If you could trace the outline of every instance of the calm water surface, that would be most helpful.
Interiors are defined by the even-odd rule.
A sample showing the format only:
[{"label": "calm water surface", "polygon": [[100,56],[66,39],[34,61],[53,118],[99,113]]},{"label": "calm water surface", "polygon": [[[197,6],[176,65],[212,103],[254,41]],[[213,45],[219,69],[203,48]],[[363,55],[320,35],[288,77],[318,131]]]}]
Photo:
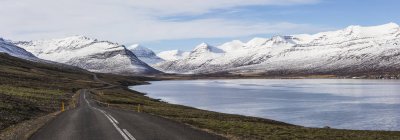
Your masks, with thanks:
[{"label": "calm water surface", "polygon": [[330,79],[315,79],[283,80],[279,79],[275,80],[254,80],[245,79],[241,80],[202,80],[180,81],[160,81],[154,82],[150,85],[134,86],[131,89],[147,93],[149,97],[161,99],[170,103],[179,104],[214,111],[273,119],[289,123],[311,127],[320,127],[329,126],[334,128],[355,129],[382,130],[400,130],[400,81],[396,80],[376,80]]}]

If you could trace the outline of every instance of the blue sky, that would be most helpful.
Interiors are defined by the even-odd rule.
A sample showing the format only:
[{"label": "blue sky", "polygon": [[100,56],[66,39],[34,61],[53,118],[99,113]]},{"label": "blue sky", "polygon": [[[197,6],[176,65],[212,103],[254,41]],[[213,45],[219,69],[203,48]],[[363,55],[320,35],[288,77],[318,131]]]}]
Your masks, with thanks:
[{"label": "blue sky", "polygon": [[274,35],[286,35],[302,33],[313,33],[341,29],[351,25],[360,25],[367,26],[384,24],[391,22],[400,23],[400,15],[399,0],[111,0],[22,0],[0,0],[0,16],[3,20],[0,24],[0,37],[13,40],[31,40],[61,38],[76,35],[82,35],[101,40],[106,40],[126,45],[141,44],[158,52],[166,50],[178,49],[188,51],[203,42],[213,45],[219,45],[225,42],[237,39],[245,42],[254,37],[270,37]]},{"label": "blue sky", "polygon": [[[177,16],[165,17],[165,20],[174,20],[181,21],[205,18],[220,18],[237,19],[249,21],[268,22],[287,22],[314,25],[318,27],[325,27],[320,30],[334,30],[344,28],[350,25],[357,25],[370,26],[388,23],[391,22],[400,23],[400,1],[396,0],[325,0],[317,3],[301,5],[281,6],[252,6],[238,7],[227,9],[214,11],[200,15],[190,16]],[[149,42],[144,42],[141,44],[157,51],[180,48],[178,49],[189,51],[195,46],[203,42],[206,42],[213,45],[219,45],[225,42],[236,39],[247,41],[254,37],[270,37],[274,35],[280,35],[280,33],[273,34],[260,34],[244,36],[221,38],[200,38],[176,40],[168,40]],[[306,33],[315,33],[318,29],[316,30],[300,32],[296,31],[286,31],[287,34]]]}]

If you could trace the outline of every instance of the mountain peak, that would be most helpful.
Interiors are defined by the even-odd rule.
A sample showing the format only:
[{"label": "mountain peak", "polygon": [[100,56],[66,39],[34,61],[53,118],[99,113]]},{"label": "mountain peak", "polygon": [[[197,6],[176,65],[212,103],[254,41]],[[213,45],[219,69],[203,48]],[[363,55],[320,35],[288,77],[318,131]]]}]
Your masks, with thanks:
[{"label": "mountain peak", "polygon": [[285,36],[277,35],[270,38],[264,38],[256,37],[252,39],[244,45],[247,47],[258,47],[267,45],[269,46],[285,44],[289,43],[294,44],[296,44],[292,41],[293,37],[291,36]]},{"label": "mountain peak", "polygon": [[195,48],[192,52],[193,53],[202,53],[209,52],[216,53],[220,53],[224,52],[220,49],[212,46],[206,43],[202,43],[197,46]]},{"label": "mountain peak", "polygon": [[65,40],[98,40],[96,39],[92,39],[89,37],[82,35],[76,35],[72,36],[69,37],[63,38]]},{"label": "mountain peak", "polygon": [[132,51],[142,51],[151,52],[153,51],[149,49],[138,44],[136,44],[126,47],[128,49]]},{"label": "mountain peak", "polygon": [[203,43],[200,44],[196,46],[194,50],[193,51],[210,50],[212,49],[209,47],[212,47],[208,44],[203,42]]},{"label": "mountain peak", "polygon": [[397,23],[391,22],[386,24],[381,25],[379,26],[390,28],[399,28],[400,27]]},{"label": "mountain peak", "polygon": [[348,26],[348,27],[344,29],[344,31],[353,32],[367,31],[375,33],[378,32],[390,32],[394,30],[392,29],[398,29],[400,28],[399,25],[393,22],[390,22],[390,23],[374,26],[366,26],[354,25]]},{"label": "mountain peak", "polygon": [[136,44],[126,47],[129,50],[138,57],[138,58],[146,63],[151,65],[164,61],[164,60],[159,57],[151,50],[138,44]]},{"label": "mountain peak", "polygon": [[272,41],[276,43],[281,42],[287,42],[286,39],[286,37],[284,36],[277,35],[279,36],[273,36],[271,39]]},{"label": "mountain peak", "polygon": [[184,52],[180,50],[171,50],[169,51],[164,51],[157,54],[157,56],[165,60],[169,61],[173,61],[178,60],[184,58],[189,55],[189,52]]},{"label": "mountain peak", "polygon": [[210,47],[210,45],[204,42],[200,44],[195,47],[195,50],[200,49],[206,49]]},{"label": "mountain peak", "polygon": [[241,42],[243,41],[237,40],[233,40],[233,41],[225,43],[220,46],[217,47],[225,51],[226,52],[234,51],[239,50],[245,47],[245,43]]},{"label": "mountain peak", "polygon": [[246,43],[246,46],[251,47],[259,46],[264,45],[268,42],[268,39],[267,38],[263,38],[257,37],[252,39]]},{"label": "mountain peak", "polygon": [[151,56],[155,56],[155,53],[151,50],[138,44],[135,44],[127,47],[126,48],[132,52],[138,57],[144,57]]}]

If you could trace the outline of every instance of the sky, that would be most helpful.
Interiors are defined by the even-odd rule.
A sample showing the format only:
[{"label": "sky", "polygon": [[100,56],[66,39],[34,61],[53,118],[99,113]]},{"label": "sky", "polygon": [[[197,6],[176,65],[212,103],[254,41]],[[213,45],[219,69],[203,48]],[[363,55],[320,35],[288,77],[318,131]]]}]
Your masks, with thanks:
[{"label": "sky", "polygon": [[399,0],[34,0],[0,0],[0,37],[13,40],[32,40],[60,38],[76,35],[82,35],[101,40],[106,40],[126,45],[140,44],[157,52],[175,49],[189,51],[202,42],[217,46],[227,41],[238,40],[245,42],[255,37],[270,37],[276,35],[286,35],[304,33],[310,34],[325,31],[341,29],[351,25],[373,26],[391,22],[400,23],[400,15]]}]

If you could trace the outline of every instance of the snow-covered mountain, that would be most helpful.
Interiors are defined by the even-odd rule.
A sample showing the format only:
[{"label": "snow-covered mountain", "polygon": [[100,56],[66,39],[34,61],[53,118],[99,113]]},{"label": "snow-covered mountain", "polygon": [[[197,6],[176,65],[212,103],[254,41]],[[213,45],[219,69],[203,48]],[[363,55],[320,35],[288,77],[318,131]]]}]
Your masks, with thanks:
[{"label": "snow-covered mountain", "polygon": [[60,39],[42,40],[36,41],[18,42],[14,42],[14,44],[21,47],[30,52],[39,58],[52,61],[58,62],[75,66],[95,72],[107,73],[128,74],[143,74],[154,73],[159,72],[138,59],[131,51],[127,50],[124,46],[119,44],[106,41],[100,41],[86,37],[82,36],[74,36],[66,38]]},{"label": "snow-covered mountain", "polygon": [[174,61],[180,59],[182,59],[188,56],[190,52],[186,52],[178,50],[171,50],[169,51],[164,51],[157,54],[157,56],[165,60],[170,61]]},{"label": "snow-covered mountain", "polygon": [[215,47],[206,44],[202,44],[197,47],[186,57],[161,63],[154,66],[158,69],[166,72],[185,73],[207,73],[220,72],[243,73],[262,73],[271,74],[310,73],[317,74],[370,72],[377,71],[400,70],[400,26],[394,23],[384,24],[385,25],[367,27],[357,26],[350,26],[344,29],[336,31],[318,33],[313,35],[305,34],[286,36],[275,36],[271,38],[255,38],[246,43],[237,40]]},{"label": "snow-covered mountain", "polygon": [[15,45],[10,41],[5,40],[1,38],[0,39],[0,52],[5,53],[6,53],[12,56],[21,58],[31,60],[37,60],[37,59],[34,55],[29,52],[28,52],[22,48],[19,47]]},{"label": "snow-covered mountain", "polygon": [[137,44],[127,47],[127,49],[128,49],[134,53],[140,60],[150,65],[151,65],[165,61],[165,60],[157,56],[153,51],[149,49],[144,47]]}]

